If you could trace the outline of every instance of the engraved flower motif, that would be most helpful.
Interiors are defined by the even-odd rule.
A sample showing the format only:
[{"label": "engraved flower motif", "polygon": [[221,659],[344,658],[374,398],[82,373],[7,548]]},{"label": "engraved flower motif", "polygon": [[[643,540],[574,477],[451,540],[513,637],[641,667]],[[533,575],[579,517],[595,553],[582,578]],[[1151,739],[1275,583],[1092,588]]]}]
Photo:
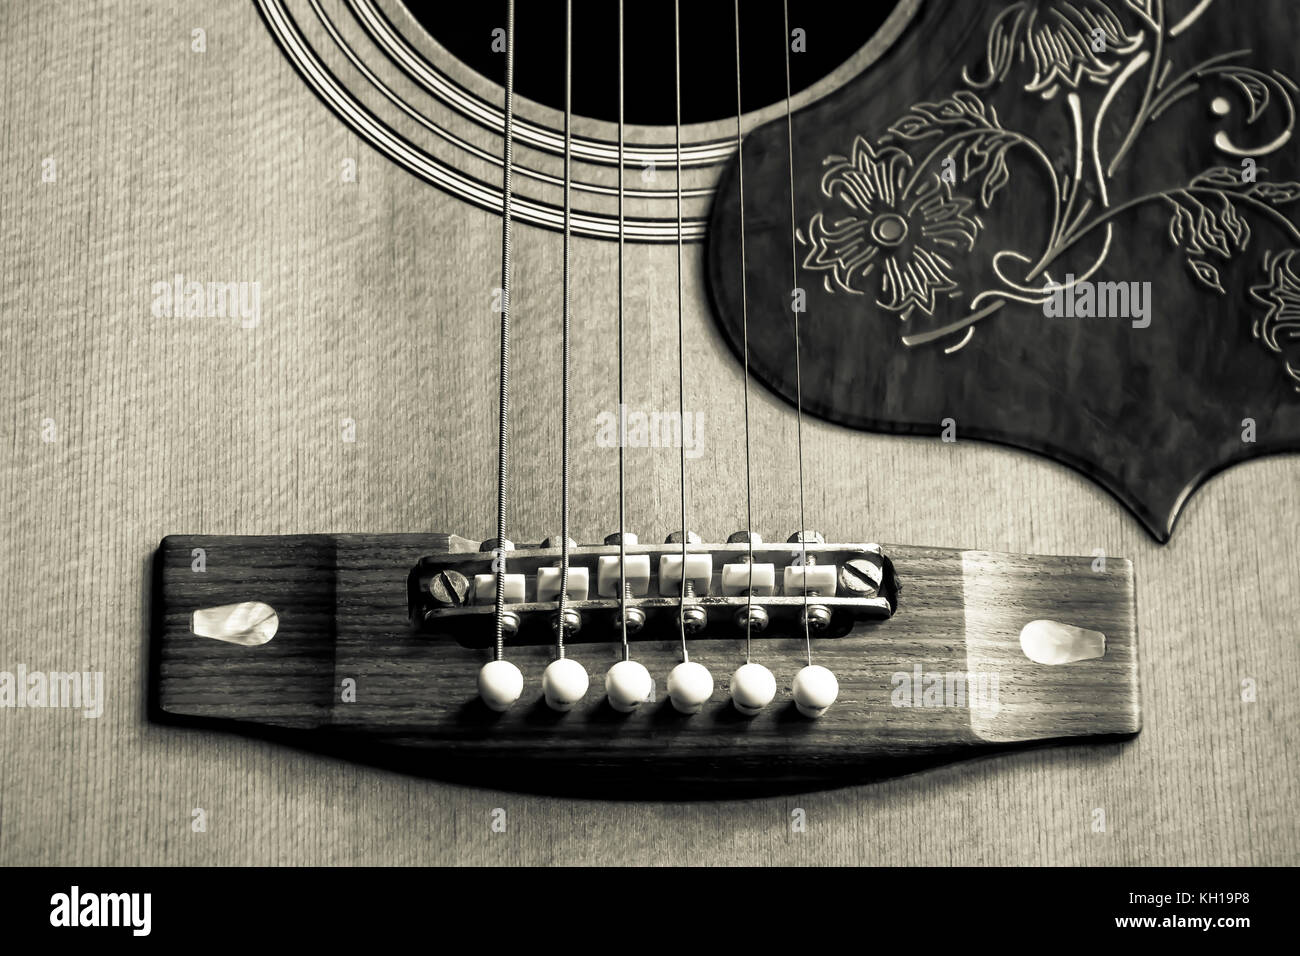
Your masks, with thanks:
[{"label": "engraved flower motif", "polygon": [[1119,17],[1101,0],[1021,0],[1008,6],[995,20],[988,34],[986,50],[987,78],[975,80],[967,69],[962,72],[966,82],[981,90],[1004,80],[1016,63],[1027,63],[1033,72],[1024,90],[1039,93],[1046,99],[1055,95],[1059,84],[1076,89],[1083,76],[1095,82],[1104,82],[1117,68],[1119,59],[1137,48],[1142,42],[1141,34],[1129,35]]},{"label": "engraved flower motif", "polygon": [[937,173],[926,177],[913,174],[913,159],[895,147],[876,148],[861,136],[855,138],[851,157],[831,156],[820,186],[824,194],[848,207],[845,215],[818,213],[809,221],[808,240],[811,247],[803,261],[804,269],[828,272],[827,281],[844,291],[861,294],[860,284],[870,276],[878,277],[879,295],[876,303],[908,320],[914,307],[932,315],[938,294],[957,290],[948,253],[971,250],[981,224],[978,218],[968,214],[974,202],[953,195]]},{"label": "engraved flower motif", "polygon": [[1265,315],[1255,319],[1252,328],[1253,335],[1273,351],[1283,355],[1287,375],[1297,383],[1296,389],[1300,392],[1300,277],[1297,273],[1296,258],[1300,250],[1291,249],[1282,252],[1268,251],[1263,262],[1263,268],[1268,277],[1268,283],[1250,287],[1250,296],[1268,309]]}]

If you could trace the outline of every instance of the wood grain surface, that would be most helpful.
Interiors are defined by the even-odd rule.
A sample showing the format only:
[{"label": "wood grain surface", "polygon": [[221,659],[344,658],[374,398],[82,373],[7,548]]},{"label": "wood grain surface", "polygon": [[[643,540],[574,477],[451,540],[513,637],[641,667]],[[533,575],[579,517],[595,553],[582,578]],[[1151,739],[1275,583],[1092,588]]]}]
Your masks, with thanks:
[{"label": "wood grain surface", "polygon": [[[487,536],[493,523],[495,326],[490,293],[499,283],[499,227],[491,215],[451,200],[369,153],[311,96],[246,3],[182,5],[108,0],[93,5],[12,3],[0,6],[0,228],[1,517],[0,604],[5,610],[0,668],[102,670],[108,706],[96,721],[67,710],[0,710],[0,861],[7,863],[579,864],[584,863],[1245,864],[1300,863],[1297,631],[1300,487],[1295,457],[1260,460],[1216,476],[1189,504],[1174,540],[1162,549],[1098,487],[1046,460],[973,442],[873,436],[806,420],[807,522],[831,538],[1004,551],[1128,556],[1136,573],[1144,731],[1134,742],[1030,751],[817,794],[736,801],[599,802],[526,796],[420,779],[235,735],[159,726],[145,719],[148,558],[166,533],[436,532]],[[509,526],[517,540],[541,540],[558,525],[559,239],[527,228],[517,233],[516,493]],[[704,413],[703,455],[688,462],[690,522],[708,539],[745,525],[741,372],[706,313],[699,248],[687,249],[687,407]],[[596,446],[594,416],[613,407],[614,246],[586,241],[576,245],[574,537],[595,541],[617,525],[616,451]],[[674,249],[629,246],[629,403],[646,410],[677,408]],[[799,526],[792,416],[784,403],[758,389],[753,396],[755,528],[773,540]],[[152,285],[179,274],[202,281],[261,282],[261,323],[154,317]],[[678,522],[676,450],[629,449],[628,526],[652,540]],[[339,182],[346,158],[357,160],[357,183]],[[206,53],[189,51],[194,28],[206,30]],[[44,159],[56,160],[57,181],[42,182]],[[207,832],[191,829],[194,809],[206,810]],[[496,808],[506,810],[506,832],[490,828]],[[806,831],[792,830],[793,810],[805,811]]]}]

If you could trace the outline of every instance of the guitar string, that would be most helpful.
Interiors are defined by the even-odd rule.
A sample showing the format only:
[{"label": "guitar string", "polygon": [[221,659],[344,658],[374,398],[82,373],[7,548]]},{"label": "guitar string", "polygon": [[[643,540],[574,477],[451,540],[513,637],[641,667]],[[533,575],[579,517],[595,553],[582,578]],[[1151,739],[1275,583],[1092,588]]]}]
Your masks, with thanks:
[{"label": "guitar string", "polygon": [[626,533],[625,524],[625,455],[626,433],[624,360],[624,204],[625,197],[624,176],[625,125],[624,108],[624,0],[619,0],[618,7],[618,252],[617,334],[619,435],[618,441],[619,485],[619,578],[620,622],[623,660],[630,660],[627,627]]},{"label": "guitar string", "polygon": [[804,578],[802,587],[804,608],[803,622],[807,663],[812,664],[810,630],[808,618],[807,557],[802,429],[801,371],[799,312],[793,297],[798,286],[796,240],[796,218],[794,180],[794,152],[792,126],[791,89],[791,39],[789,25],[788,0],[783,0],[786,98],[786,114],[791,233],[790,237],[792,288],[791,292],[794,321],[795,364],[796,368],[797,442],[800,525],[799,537],[802,550],[801,560]]},{"label": "guitar string", "polygon": [[561,414],[562,418],[561,457],[562,470],[561,481],[561,565],[559,615],[557,630],[557,659],[565,658],[565,639],[569,566],[569,484],[570,462],[570,340],[571,318],[571,176],[572,145],[571,141],[572,91],[572,0],[566,0],[565,21],[565,105],[564,128],[564,205],[562,278],[563,292],[562,323],[562,361]]},{"label": "guitar string", "polygon": [[[680,0],[674,0],[675,113],[676,175],[676,209],[678,232],[677,251],[677,298],[679,381],[679,428],[684,429],[685,416],[684,395],[684,320],[683,295],[682,186],[681,145],[682,128],[681,109],[680,4]],[[687,555],[688,539],[685,441],[679,441],[680,454],[681,530],[681,560],[679,590],[679,623],[683,662],[689,662],[686,636],[685,615],[687,588]]]},{"label": "guitar string", "polygon": [[734,1],[735,30],[736,96],[737,111],[736,134],[739,205],[739,227],[742,304],[742,326],[744,369],[744,426],[745,448],[746,519],[748,550],[748,579],[747,590],[745,663],[751,663],[752,640],[753,537],[753,525],[749,394],[749,358],[745,229],[741,81],[739,0]]},{"label": "guitar string", "polygon": [[498,448],[497,501],[498,508],[496,542],[494,561],[496,575],[494,660],[504,659],[504,628],[506,559],[505,555],[508,464],[508,424],[509,410],[511,235],[512,204],[514,40],[514,0],[507,0],[507,24],[503,169],[502,283],[500,338],[499,442]]}]

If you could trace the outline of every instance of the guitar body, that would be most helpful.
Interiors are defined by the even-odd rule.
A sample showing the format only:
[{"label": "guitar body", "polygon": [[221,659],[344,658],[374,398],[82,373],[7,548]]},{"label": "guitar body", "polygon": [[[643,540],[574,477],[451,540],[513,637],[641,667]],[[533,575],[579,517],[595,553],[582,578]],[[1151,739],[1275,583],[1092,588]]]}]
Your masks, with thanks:
[{"label": "guitar body", "polygon": [[[102,671],[106,707],[95,721],[68,710],[11,710],[0,715],[0,756],[4,772],[0,859],[26,863],[545,863],[1280,864],[1300,862],[1295,800],[1300,556],[1300,488],[1295,457],[1259,458],[1215,476],[1187,503],[1172,542],[1162,547],[1100,487],[1060,463],[987,443],[871,434],[804,416],[805,523],[833,540],[899,542],[915,548],[1081,557],[1130,582],[1135,603],[1142,734],[1128,741],[1004,751],[869,783],[716,803],[623,792],[582,800],[530,793],[498,775],[396,773],[302,743],[150,721],[159,686],[149,666],[159,542],[169,535],[491,536],[494,528],[500,215],[434,188],[366,144],[309,90],[252,4],[142,19],[123,1],[72,17],[54,6],[8,5],[0,14],[7,83],[2,246],[5,264],[0,363],[7,404],[0,486],[5,534],[0,591],[8,612],[0,669]],[[515,230],[512,537],[521,543],[559,534],[560,236],[541,227]],[[685,407],[697,413],[698,443],[687,461],[689,521],[709,541],[746,526],[743,372],[709,302],[704,244],[689,243],[684,256]],[[572,537],[592,543],[618,528],[617,450],[597,443],[602,413],[615,412],[616,244],[586,236],[575,239]],[[627,405],[649,412],[678,408],[676,245],[650,242],[627,245]],[[785,399],[750,384],[754,528],[774,542],[800,527],[795,416]],[[627,528],[656,543],[679,525],[678,448],[627,448]],[[156,284],[184,280],[261,283],[257,319],[158,314]],[[438,678],[470,686],[483,653],[449,645],[446,659],[469,669]],[[918,644],[938,670],[961,661],[954,641]],[[691,130],[699,141],[734,136],[734,122]],[[424,543],[389,559],[403,581]],[[781,679],[798,664],[798,648],[780,641]],[[191,30],[202,27],[207,48],[194,53]],[[533,681],[545,655],[524,654]],[[636,132],[669,143],[671,128]],[[41,181],[48,156],[58,178]]]}]

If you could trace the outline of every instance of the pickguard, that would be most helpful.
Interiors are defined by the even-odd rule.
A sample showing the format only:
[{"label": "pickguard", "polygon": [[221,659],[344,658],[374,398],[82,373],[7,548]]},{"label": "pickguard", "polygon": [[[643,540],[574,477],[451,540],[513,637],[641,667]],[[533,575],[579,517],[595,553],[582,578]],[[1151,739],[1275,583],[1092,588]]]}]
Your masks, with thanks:
[{"label": "pickguard", "polygon": [[1185,501],[1201,482],[1223,468],[1263,455],[1300,449],[1300,176],[1294,132],[1300,57],[1285,25],[1295,13],[1285,0],[1263,0],[1246,15],[1229,3],[1206,0],[1054,0],[976,3],[929,0],[890,50],[856,80],[793,115],[791,145],[784,116],[749,133],[744,144],[745,303],[742,299],[740,190],[734,156],[718,187],[708,234],[708,277],[717,321],[739,355],[747,303],[750,371],[786,400],[797,400],[793,308],[798,306],[803,409],[828,420],[871,431],[999,442],[1049,456],[1086,474],[1130,508],[1158,541],[1167,541]]}]

